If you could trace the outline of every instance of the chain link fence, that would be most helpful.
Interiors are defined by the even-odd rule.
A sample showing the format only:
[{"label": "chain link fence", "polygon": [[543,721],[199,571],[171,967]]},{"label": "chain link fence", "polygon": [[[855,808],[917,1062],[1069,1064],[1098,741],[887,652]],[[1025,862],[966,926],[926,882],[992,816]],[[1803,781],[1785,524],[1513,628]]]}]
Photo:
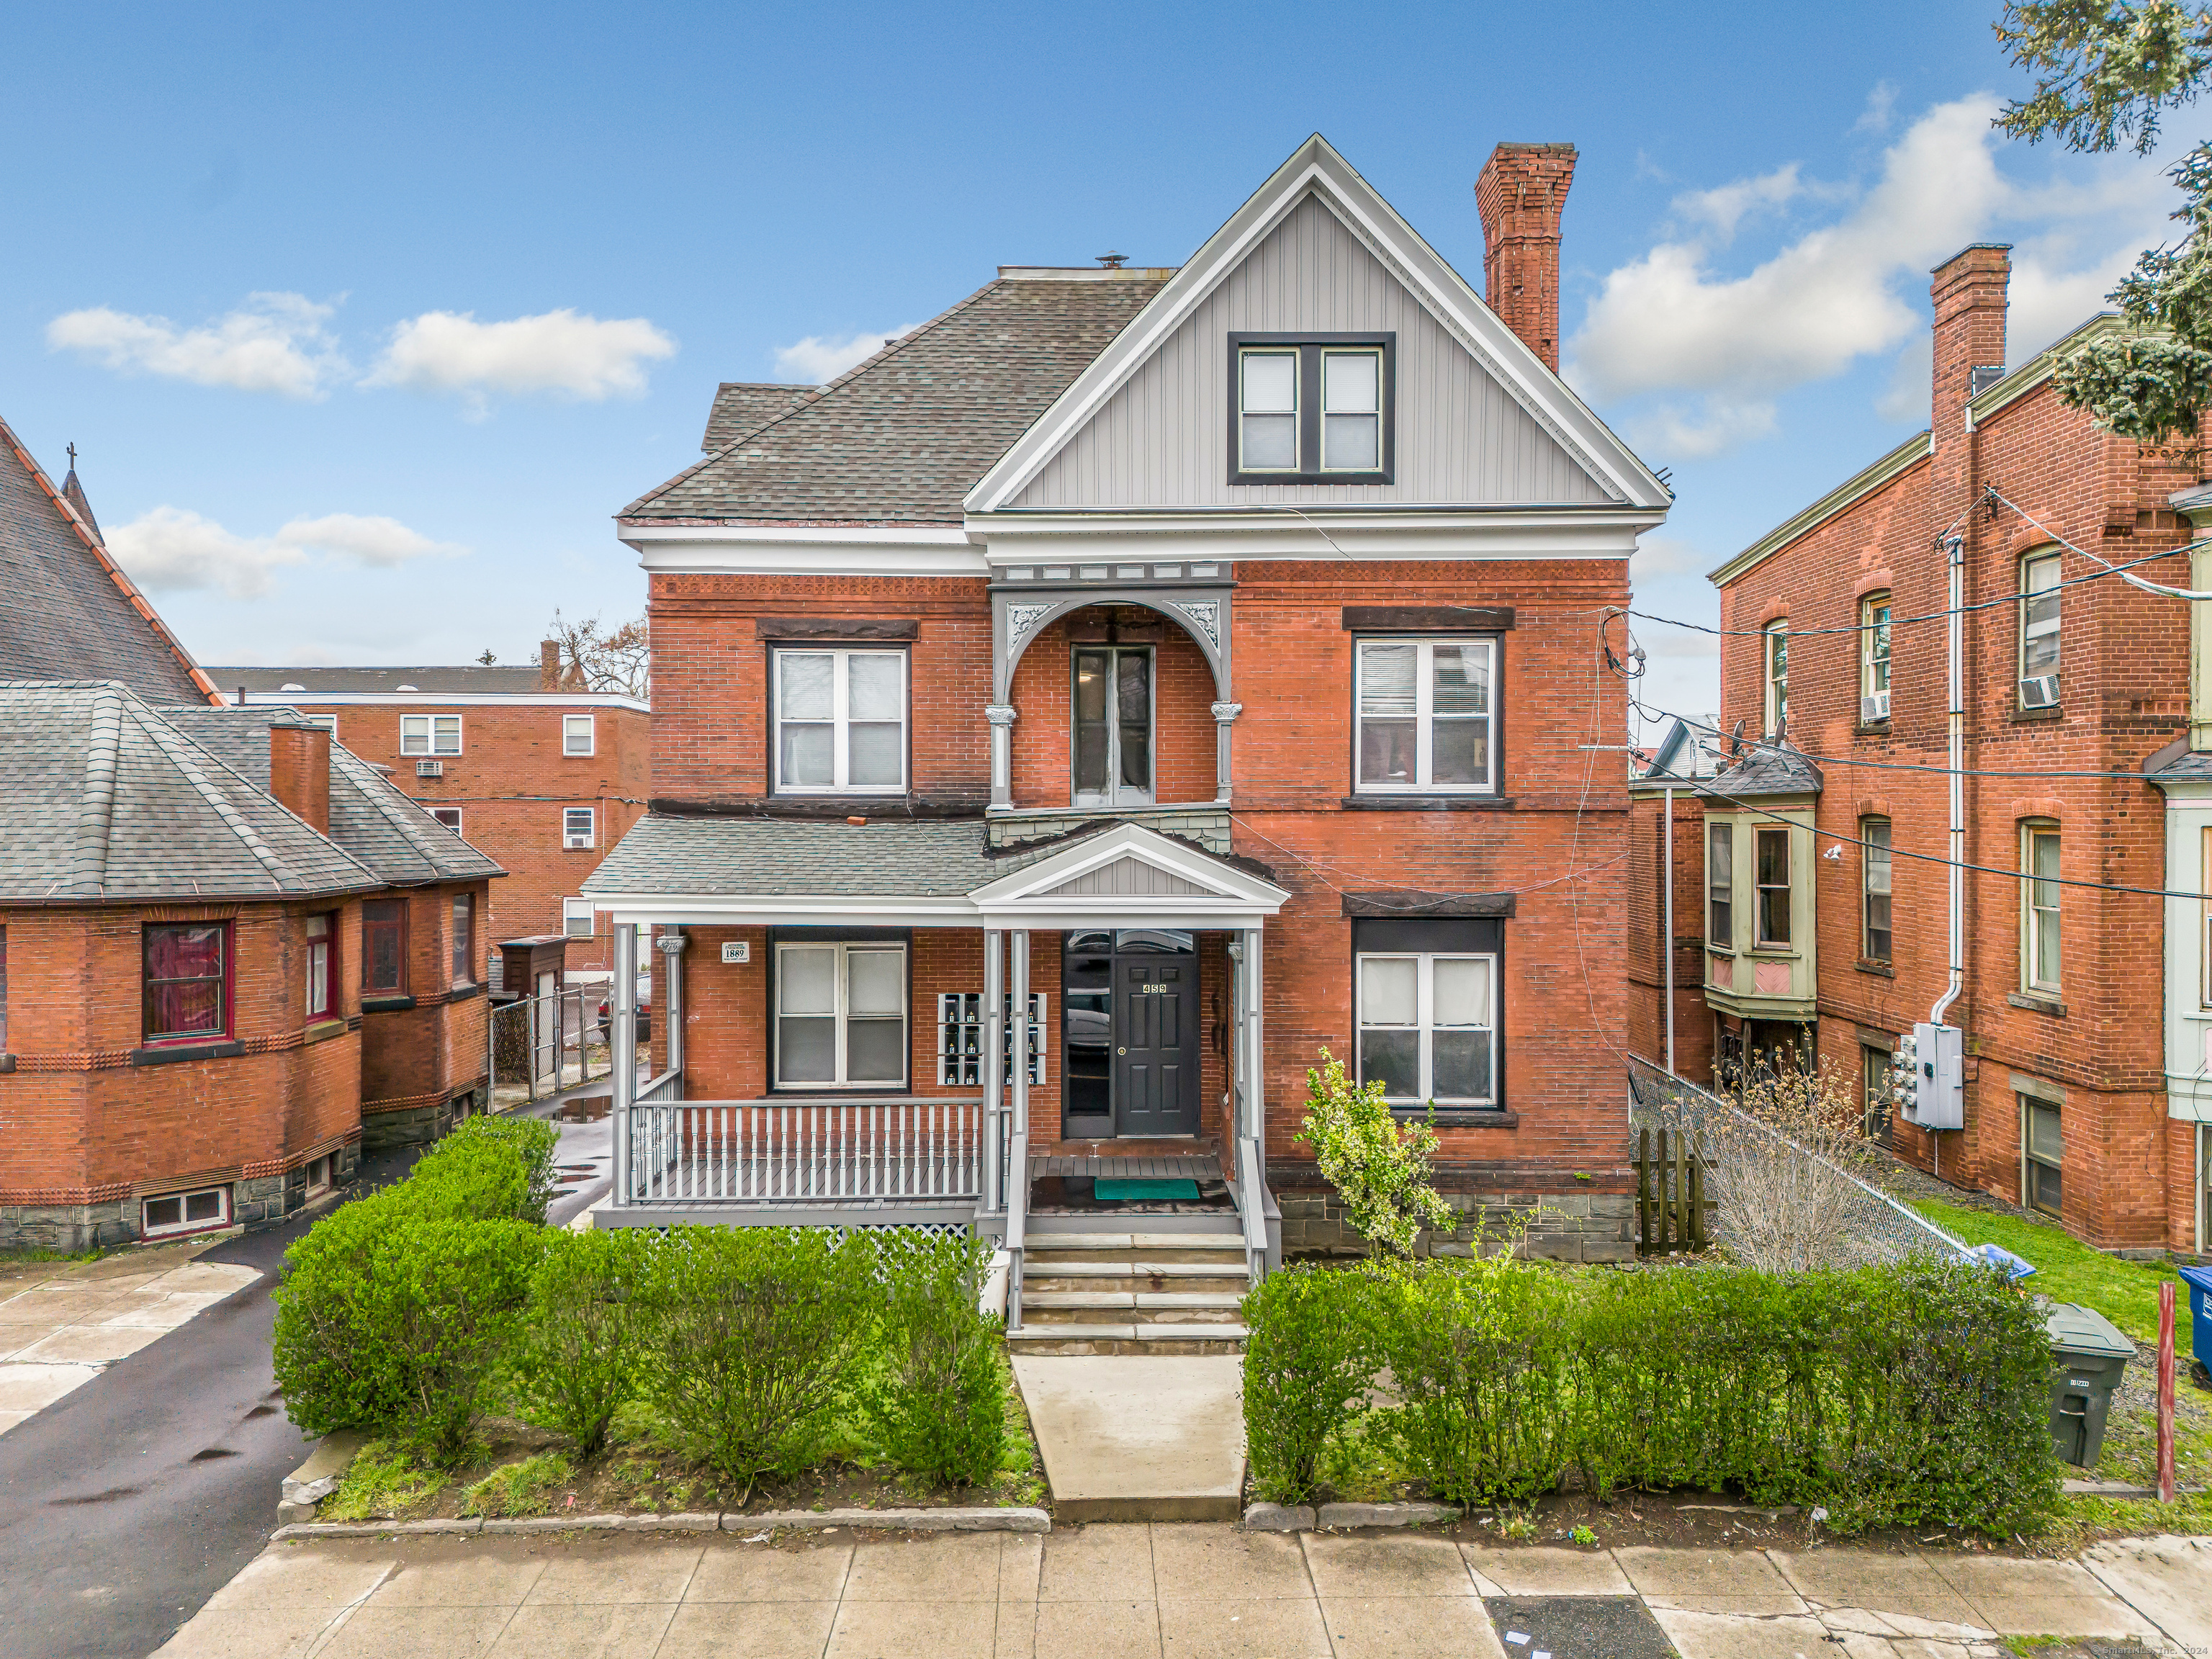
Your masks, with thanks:
[{"label": "chain link fence", "polygon": [[493,1110],[504,1110],[535,1102],[567,1089],[611,1075],[611,1019],[600,1014],[607,994],[603,987],[590,987],[543,993],[493,1006],[489,1022]]},{"label": "chain link fence", "polygon": [[1720,1243],[1729,1243],[1727,1146],[1756,1137],[1770,1139],[1789,1152],[1793,1176],[1823,1194],[1825,1212],[1838,1218],[1829,1253],[1836,1265],[1856,1265],[1921,1257],[1956,1258],[1968,1254],[1965,1244],[1887,1194],[1794,1142],[1735,1103],[1636,1055],[1627,1056],[1632,1127],[1667,1130],[1671,1135],[1686,1136],[1705,1160],[1714,1196],[1720,1200],[1717,1218]]}]

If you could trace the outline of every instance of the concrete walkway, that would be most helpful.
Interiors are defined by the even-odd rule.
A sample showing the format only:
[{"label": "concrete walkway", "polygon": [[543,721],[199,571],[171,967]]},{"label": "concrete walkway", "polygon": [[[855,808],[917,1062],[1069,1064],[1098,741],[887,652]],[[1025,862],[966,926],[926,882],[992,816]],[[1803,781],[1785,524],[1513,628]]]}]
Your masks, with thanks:
[{"label": "concrete walkway", "polygon": [[1245,1469],[1239,1356],[1022,1355],[1012,1360],[1015,1378],[1039,1443],[1056,1516],[1066,1522],[1233,1520],[1239,1513]]},{"label": "concrete walkway", "polygon": [[99,1374],[101,1370],[183,1324],[260,1276],[254,1268],[192,1261],[204,1243],[176,1249],[126,1252],[86,1263],[13,1263],[0,1279],[0,1433],[4,1433]]},{"label": "concrete walkway", "polygon": [[1425,1536],[1246,1534],[1227,1525],[1154,1523],[1062,1528],[1048,1535],[942,1534],[910,1541],[836,1534],[804,1540],[641,1534],[321,1540],[272,1546],[160,1650],[163,1659],[1402,1659],[1410,1655],[1509,1659],[1660,1659],[1670,1644],[1685,1659],[2008,1659],[2002,1636],[2135,1638],[2177,1659],[2212,1651],[2212,1540],[2169,1538],[2101,1546],[2077,1562],[1816,1547],[1800,1553],[1486,1547]]}]

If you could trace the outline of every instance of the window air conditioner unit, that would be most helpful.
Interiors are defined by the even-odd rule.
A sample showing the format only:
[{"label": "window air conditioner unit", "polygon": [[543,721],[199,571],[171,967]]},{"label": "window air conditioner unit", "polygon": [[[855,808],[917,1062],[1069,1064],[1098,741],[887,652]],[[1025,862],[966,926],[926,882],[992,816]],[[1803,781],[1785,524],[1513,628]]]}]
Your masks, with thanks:
[{"label": "window air conditioner unit", "polygon": [[2039,708],[2056,707],[2058,702],[2059,688],[2059,676],[2052,674],[2023,678],[2019,683],[2021,706],[2026,708]]},{"label": "window air conditioner unit", "polygon": [[442,760],[418,760],[416,769],[416,775],[419,778],[442,778],[444,769]]},{"label": "window air conditioner unit", "polygon": [[1862,697],[1860,719],[1863,725],[1874,723],[1889,719],[1890,693],[1887,690]]},{"label": "window air conditioner unit", "polygon": [[593,844],[592,836],[587,832],[564,835],[563,848],[569,850],[591,848]]}]

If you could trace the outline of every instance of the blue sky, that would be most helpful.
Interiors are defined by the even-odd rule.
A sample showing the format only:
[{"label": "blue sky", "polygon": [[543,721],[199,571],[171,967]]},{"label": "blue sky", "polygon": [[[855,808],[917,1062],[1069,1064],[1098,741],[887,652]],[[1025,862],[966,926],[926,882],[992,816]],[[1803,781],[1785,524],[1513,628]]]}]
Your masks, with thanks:
[{"label": "blue sky", "polygon": [[[1571,140],[1582,155],[1565,223],[1569,379],[1677,486],[1676,514],[1635,568],[1640,604],[1693,618],[1716,611],[1702,572],[1925,422],[1926,267],[1970,240],[2017,242],[2014,361],[2089,313],[2170,205],[2154,164],[2033,151],[1988,133],[1991,100],[2018,89],[1989,32],[1991,4],[1832,7],[1497,5],[1227,8],[489,6],[35,8],[15,17],[0,87],[0,153],[9,156],[9,257],[0,264],[0,410],[58,478],[70,441],[103,528],[203,661],[526,661],[554,608],[614,622],[642,610],[642,579],[610,523],[624,502],[691,461],[718,380],[813,379],[841,345],[930,317],[1010,263],[1083,263],[1111,246],[1144,264],[1181,262],[1310,131],[1321,130],[1480,288],[1482,244],[1471,184],[1497,140]],[[1711,707],[1714,662],[1679,635],[1644,629],[1656,701]]]}]

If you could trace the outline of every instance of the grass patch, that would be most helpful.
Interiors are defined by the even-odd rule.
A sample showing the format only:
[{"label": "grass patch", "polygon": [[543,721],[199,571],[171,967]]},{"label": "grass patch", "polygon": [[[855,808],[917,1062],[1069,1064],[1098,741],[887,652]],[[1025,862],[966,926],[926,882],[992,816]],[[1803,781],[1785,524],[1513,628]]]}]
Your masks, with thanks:
[{"label": "grass patch", "polygon": [[442,1477],[417,1467],[404,1449],[380,1441],[366,1443],[348,1468],[337,1487],[320,1507],[315,1517],[319,1521],[355,1521],[405,1517],[428,1504],[437,1494]]},{"label": "grass patch", "polygon": [[43,1247],[15,1247],[0,1249],[0,1266],[19,1263],[80,1263],[97,1261],[112,1253],[107,1248],[95,1245],[77,1251],[65,1251]]},{"label": "grass patch", "polygon": [[554,1494],[573,1479],[574,1470],[568,1459],[557,1453],[545,1452],[501,1467],[464,1489],[462,1515],[513,1517],[541,1515],[549,1511]]},{"label": "grass patch", "polygon": [[2171,1279],[2176,1285],[2176,1353],[2185,1361],[2192,1351],[2187,1287],[2168,1265],[2125,1261],[2093,1249],[2057,1228],[1983,1210],[1965,1208],[1936,1200],[1913,1200],[1912,1206],[1968,1244],[1993,1243],[2032,1263],[2038,1270],[2027,1288],[2057,1301],[2091,1306],[2130,1337],[2154,1343],[2158,1334],[2159,1284]]}]

